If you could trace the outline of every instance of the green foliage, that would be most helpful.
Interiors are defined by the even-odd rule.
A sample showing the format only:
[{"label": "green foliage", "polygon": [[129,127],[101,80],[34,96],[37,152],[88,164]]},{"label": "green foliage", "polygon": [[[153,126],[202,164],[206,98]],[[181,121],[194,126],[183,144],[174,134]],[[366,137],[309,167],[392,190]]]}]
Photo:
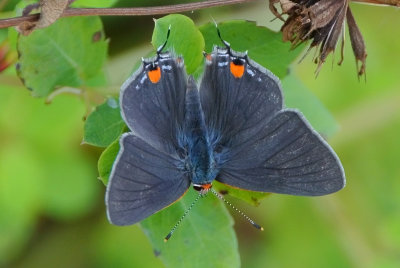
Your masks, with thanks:
[{"label": "green foliage", "polygon": [[[222,38],[229,43],[234,50],[242,52],[248,51],[248,54],[250,58],[259,64],[270,70],[281,79],[288,73],[288,67],[301,52],[305,46],[300,46],[293,50],[290,49],[291,45],[288,43],[283,43],[281,33],[276,33],[265,27],[258,26],[253,22],[238,20],[218,23],[218,27],[221,33]],[[205,51],[210,52],[214,45],[224,46],[217,34],[216,28],[214,23],[207,23],[199,28],[203,35],[205,40]]]},{"label": "green foliage", "polygon": [[186,68],[188,74],[192,74],[201,63],[202,63],[203,59],[202,51],[204,50],[204,38],[191,19],[185,16],[177,14],[169,15],[156,20],[152,40],[152,44],[156,49],[163,44],[166,40],[168,28],[171,27],[171,33],[164,51],[168,50],[173,51],[178,55],[182,55],[183,56]]},{"label": "green foliage", "polygon": [[83,141],[88,144],[95,146],[102,147],[106,147],[109,145],[121,135],[125,127],[125,124],[121,117],[119,103],[118,99],[113,98],[109,98],[101,105],[96,107],[96,108],[88,117],[85,123],[84,128],[84,136]]},{"label": "green foliage", "polygon": [[109,184],[108,183],[109,177],[111,173],[112,166],[118,154],[120,148],[119,139],[118,137],[114,142],[103,151],[99,159],[98,164],[98,170],[100,178],[104,184],[105,185]]},{"label": "green foliage", "polygon": [[185,219],[166,244],[163,239],[199,194],[191,188],[180,201],[141,222],[141,226],[150,240],[153,246],[154,252],[164,263],[168,267],[239,267],[240,263],[237,240],[233,228],[233,221],[226,208],[215,196],[210,193],[206,196],[201,198],[193,208],[190,214]]},{"label": "green foliage", "polygon": [[19,59],[17,67],[18,74],[27,88],[31,90],[33,95],[38,97],[42,97],[47,95],[57,88],[65,86],[73,87],[92,86],[96,86],[104,84],[105,80],[102,68],[107,55],[107,42],[105,39],[101,21],[98,17],[74,17],[61,19],[49,27],[35,31],[28,36],[19,35],[17,48],[19,55]]}]

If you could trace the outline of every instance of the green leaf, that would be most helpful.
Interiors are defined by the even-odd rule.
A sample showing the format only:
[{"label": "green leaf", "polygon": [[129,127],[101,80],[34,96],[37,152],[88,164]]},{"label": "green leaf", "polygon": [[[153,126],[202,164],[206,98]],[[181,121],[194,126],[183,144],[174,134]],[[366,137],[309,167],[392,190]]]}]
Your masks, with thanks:
[{"label": "green leaf", "polygon": [[110,98],[106,100],[106,102],[96,108],[88,117],[85,123],[84,128],[84,142],[88,144],[100,147],[107,147],[122,134],[125,127],[125,123],[121,117],[119,103],[118,99]]},{"label": "green leaf", "polygon": [[337,123],[331,114],[314,94],[306,88],[306,87],[298,78],[293,75],[289,75],[283,79],[282,84],[284,91],[285,103],[287,107],[299,109],[310,123],[318,132],[322,134],[326,137],[332,136],[338,129],[338,125]]},{"label": "green leaf", "polygon": [[191,19],[183,15],[177,14],[172,14],[156,20],[155,27],[152,38],[152,44],[156,49],[166,41],[168,27],[171,26],[171,32],[166,47],[163,51],[173,51],[178,55],[182,55],[184,59],[186,68],[188,74],[192,74],[203,61],[202,51],[204,50],[204,38]]},{"label": "green leaf", "polygon": [[[241,52],[247,51],[250,58],[261,65],[270,70],[279,77],[282,78],[287,75],[288,67],[302,51],[304,46],[302,45],[291,51],[291,43],[283,42],[281,33],[274,32],[267,28],[262,26],[258,26],[253,22],[238,20],[219,23],[218,27],[221,33],[222,38],[230,44],[233,50]],[[211,52],[214,45],[224,46],[217,35],[217,31],[214,23],[207,23],[199,28],[205,39],[205,52]]]},{"label": "green leaf", "polygon": [[270,195],[270,193],[259,192],[253,191],[249,191],[231,187],[231,186],[214,181],[213,184],[213,188],[221,194],[224,195],[226,194],[242,200],[252,205],[257,206],[260,204],[260,200]]},{"label": "green leaf", "polygon": [[17,47],[19,54],[19,61],[17,65],[18,74],[25,86],[31,90],[33,95],[38,97],[42,97],[47,95],[56,88],[65,86],[74,87],[88,86],[93,83],[93,79],[99,80],[98,76],[104,76],[102,69],[104,63],[107,55],[107,41],[105,40],[102,23],[99,17],[72,17],[59,19],[56,23],[44,29],[37,30],[28,36],[19,35]]},{"label": "green leaf", "polygon": [[233,228],[233,220],[222,202],[210,193],[199,200],[188,215],[181,223],[166,244],[163,240],[198,195],[191,187],[182,200],[148,218],[141,222],[141,226],[151,242],[155,253],[163,262],[168,267],[240,267],[240,261],[237,240]]},{"label": "green leaf", "polygon": [[113,164],[118,154],[120,148],[119,139],[118,137],[110,146],[109,146],[103,151],[98,161],[98,170],[100,178],[104,184],[105,185],[107,185]]}]

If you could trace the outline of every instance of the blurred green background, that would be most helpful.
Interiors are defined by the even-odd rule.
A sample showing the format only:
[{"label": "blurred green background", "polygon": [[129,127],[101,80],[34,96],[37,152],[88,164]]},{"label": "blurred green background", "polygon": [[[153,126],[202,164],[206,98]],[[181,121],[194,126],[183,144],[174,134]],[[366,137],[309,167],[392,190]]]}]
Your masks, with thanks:
[{"label": "blurred green background", "polygon": [[[352,4],[353,13],[366,41],[368,53],[367,64],[367,82],[357,80],[355,65],[350,43],[346,41],[345,60],[342,67],[337,67],[329,58],[317,79],[314,75],[315,66],[309,56],[300,64],[294,63],[291,70],[325,104],[340,125],[340,130],[330,139],[330,143],[341,159],[347,175],[347,187],[332,196],[313,198],[288,196],[275,194],[264,200],[259,207],[252,207],[238,200],[235,204],[264,226],[265,231],[261,234],[235,214],[235,229],[238,235],[242,267],[400,267],[400,34],[400,9]],[[97,178],[97,160],[101,151],[93,147],[81,145],[84,117],[87,112],[86,104],[81,98],[71,95],[58,95],[50,105],[46,105],[43,99],[33,99],[16,76],[12,67],[0,75],[0,267],[164,267],[154,255],[148,240],[137,225],[123,228],[110,225],[105,217],[104,196],[105,187]],[[103,19],[106,35],[110,39],[109,58],[106,67],[110,85],[109,94],[117,93],[120,86],[132,71],[135,62],[152,50],[150,43],[153,26],[152,17],[109,17]],[[211,20],[210,15],[217,21],[229,19],[248,19],[277,30],[281,23],[277,20],[270,22],[272,18],[265,0],[252,4],[203,10],[185,14],[200,24]],[[128,1],[120,1],[122,6]]]}]

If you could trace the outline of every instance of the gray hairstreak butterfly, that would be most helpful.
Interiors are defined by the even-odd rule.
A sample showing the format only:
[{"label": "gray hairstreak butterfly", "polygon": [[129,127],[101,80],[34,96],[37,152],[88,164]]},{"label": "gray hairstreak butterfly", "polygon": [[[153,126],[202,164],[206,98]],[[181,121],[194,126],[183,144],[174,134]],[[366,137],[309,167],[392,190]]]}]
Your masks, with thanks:
[{"label": "gray hairstreak butterfly", "polygon": [[[114,163],[106,193],[107,214],[110,222],[117,225],[128,225],[136,223],[177,201],[187,191],[191,184],[202,196],[210,191],[223,199],[212,187],[213,180],[241,189],[255,191],[307,196],[318,196],[333,193],[343,188],[345,184],[344,170],[334,151],[310,125],[298,110],[284,108],[280,82],[275,75],[250,59],[247,54],[234,51],[227,42],[222,40],[226,47],[214,47],[212,53],[205,55],[205,69],[199,87],[191,76],[187,77],[182,58],[169,52],[162,52],[169,38],[158,48],[155,58],[143,60],[142,67],[123,84],[120,95],[122,117],[132,132],[123,134],[120,140],[120,151]],[[256,228],[262,228],[245,216]],[[171,236],[176,226],[166,238]]]}]

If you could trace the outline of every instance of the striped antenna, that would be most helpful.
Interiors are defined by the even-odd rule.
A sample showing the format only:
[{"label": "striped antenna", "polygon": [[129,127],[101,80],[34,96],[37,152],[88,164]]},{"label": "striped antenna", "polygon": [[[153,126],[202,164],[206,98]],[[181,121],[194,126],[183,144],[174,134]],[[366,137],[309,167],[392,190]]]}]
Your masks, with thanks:
[{"label": "striped antenna", "polygon": [[167,33],[167,36],[165,41],[162,45],[157,48],[157,55],[159,55],[165,47],[168,41],[170,34],[171,29],[171,25],[169,25]]},{"label": "striped antenna", "polygon": [[181,217],[168,234],[164,239],[164,242],[167,242],[169,240],[176,229],[182,221],[193,207],[195,204],[203,194],[199,193],[199,194],[196,198],[184,213]]},{"label": "striped antenna", "polygon": [[218,193],[213,189],[211,189],[212,193],[217,196],[217,197],[223,201],[236,211],[250,223],[254,227],[262,231],[265,229],[256,223],[249,217],[240,210],[234,206],[234,205],[225,199],[222,195]]},{"label": "striped antenna", "polygon": [[221,42],[225,45],[226,49],[228,49],[229,52],[230,50],[230,43],[229,43],[222,38],[221,35],[220,30],[219,30],[217,22],[216,22],[213,18],[214,22],[217,32],[218,36]]}]

